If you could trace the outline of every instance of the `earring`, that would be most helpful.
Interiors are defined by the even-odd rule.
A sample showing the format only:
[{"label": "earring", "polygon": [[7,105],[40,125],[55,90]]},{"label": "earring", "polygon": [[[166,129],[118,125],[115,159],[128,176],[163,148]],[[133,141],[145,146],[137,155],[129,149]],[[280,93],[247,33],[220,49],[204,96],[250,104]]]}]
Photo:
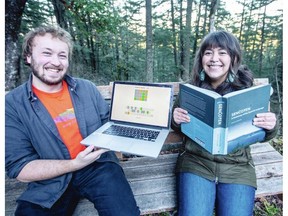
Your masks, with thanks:
[{"label": "earring", "polygon": [[199,74],[200,81],[204,81],[205,79],[205,72],[203,68]]},{"label": "earring", "polygon": [[235,75],[232,70],[231,72],[229,72],[227,77],[226,80],[227,83],[233,83],[235,79]]}]

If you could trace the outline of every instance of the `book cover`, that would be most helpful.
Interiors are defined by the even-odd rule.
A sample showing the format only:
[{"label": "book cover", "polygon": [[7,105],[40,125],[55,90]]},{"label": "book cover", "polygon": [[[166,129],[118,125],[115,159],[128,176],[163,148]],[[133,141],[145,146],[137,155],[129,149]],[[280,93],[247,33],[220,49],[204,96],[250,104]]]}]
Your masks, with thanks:
[{"label": "book cover", "polygon": [[190,84],[180,84],[180,107],[188,111],[188,115],[190,116],[190,123],[181,123],[181,131],[212,154],[229,154],[237,149],[263,140],[265,136],[265,131],[262,129],[253,125],[252,121],[257,113],[267,112],[269,107],[269,102],[271,90],[271,85],[269,84],[255,86],[245,89],[229,93],[223,96],[213,91],[197,87]]}]

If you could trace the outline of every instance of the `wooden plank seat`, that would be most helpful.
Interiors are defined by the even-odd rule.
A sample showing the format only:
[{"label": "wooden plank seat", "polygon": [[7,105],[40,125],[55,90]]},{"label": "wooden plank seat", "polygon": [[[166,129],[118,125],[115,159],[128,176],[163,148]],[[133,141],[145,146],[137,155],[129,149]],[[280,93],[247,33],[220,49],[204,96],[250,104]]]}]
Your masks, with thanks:
[{"label": "wooden plank seat", "polygon": [[[178,153],[160,155],[157,159],[146,157],[129,158],[125,161],[121,161],[121,166],[122,166],[130,184],[134,194],[142,215],[163,212],[176,209],[175,175],[174,170]],[[252,152],[256,170],[258,188],[256,192],[256,197],[260,197],[268,195],[282,194],[283,190],[283,159],[282,155],[275,150],[269,143],[258,143],[251,146]],[[7,216],[13,215],[16,207],[16,199],[22,192],[25,188],[27,184],[6,178],[5,193],[5,203],[6,207],[5,214]],[[82,199],[79,203],[74,213],[75,216],[86,215],[84,216],[97,215],[92,203],[85,199]],[[174,143],[174,147],[181,144]]]}]

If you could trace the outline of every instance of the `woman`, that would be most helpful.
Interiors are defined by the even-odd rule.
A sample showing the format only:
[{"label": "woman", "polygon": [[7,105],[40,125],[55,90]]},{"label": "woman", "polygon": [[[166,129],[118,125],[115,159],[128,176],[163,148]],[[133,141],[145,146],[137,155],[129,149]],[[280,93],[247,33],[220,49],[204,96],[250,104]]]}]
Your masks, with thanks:
[{"label": "woman", "polygon": [[[197,144],[189,138],[185,136],[184,142],[185,150],[179,155],[176,168],[177,176],[178,210],[178,216],[213,216],[214,206],[216,215],[239,216],[251,216],[253,213],[254,201],[256,186],[256,177],[255,170],[251,156],[249,147],[239,149],[232,153],[227,155],[213,155]],[[209,34],[204,38],[196,55],[190,83],[199,87],[212,90],[222,95],[245,88],[250,88],[253,84],[253,77],[251,71],[245,66],[241,65],[241,50],[240,45],[236,37],[225,31],[217,31]],[[268,112],[266,113],[259,113],[253,120],[254,125],[264,128],[266,132],[266,141],[276,135],[277,130],[276,117],[274,113]],[[190,121],[187,111],[179,107],[179,99],[177,98],[173,107],[173,113],[172,128],[177,131],[180,131],[180,124]]]}]

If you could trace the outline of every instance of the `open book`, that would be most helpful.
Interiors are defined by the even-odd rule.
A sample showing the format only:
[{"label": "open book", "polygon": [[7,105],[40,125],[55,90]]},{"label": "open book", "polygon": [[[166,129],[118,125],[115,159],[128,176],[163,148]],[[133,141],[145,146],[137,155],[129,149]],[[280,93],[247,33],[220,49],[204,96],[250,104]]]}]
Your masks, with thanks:
[{"label": "open book", "polygon": [[258,142],[263,141],[265,137],[265,131],[262,129],[253,125],[252,121],[256,114],[259,113],[267,112],[269,107],[269,100],[272,89],[270,84],[260,85],[229,93],[223,96],[213,91],[197,87],[190,84],[180,84],[180,107],[188,111],[190,118],[190,123],[181,123],[181,131],[212,154],[228,154],[242,147]]}]

